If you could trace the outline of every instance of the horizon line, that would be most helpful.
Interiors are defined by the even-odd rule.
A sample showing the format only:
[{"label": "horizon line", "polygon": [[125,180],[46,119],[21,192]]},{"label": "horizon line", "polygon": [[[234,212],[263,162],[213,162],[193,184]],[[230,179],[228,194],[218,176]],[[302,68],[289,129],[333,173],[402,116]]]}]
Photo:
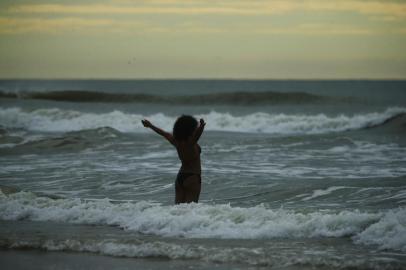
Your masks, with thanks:
[{"label": "horizon line", "polygon": [[91,77],[87,78],[79,77],[54,77],[56,78],[48,77],[17,77],[1,78],[0,76],[0,81],[15,80],[79,80],[89,80],[87,81],[95,80],[126,81],[178,81],[196,81],[200,80],[221,81],[406,81],[406,77],[404,78],[392,77],[384,78],[324,78],[242,78],[226,77],[222,78],[198,77],[189,78],[173,77],[161,77],[153,78],[149,77],[141,78],[113,78]]}]

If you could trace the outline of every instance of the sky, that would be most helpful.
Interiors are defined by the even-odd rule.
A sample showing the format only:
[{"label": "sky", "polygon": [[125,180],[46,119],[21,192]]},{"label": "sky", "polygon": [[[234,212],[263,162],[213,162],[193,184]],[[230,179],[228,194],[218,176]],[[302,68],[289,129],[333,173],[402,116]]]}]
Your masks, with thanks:
[{"label": "sky", "polygon": [[0,0],[0,78],[77,79],[186,79],[203,78],[226,79],[406,79],[406,1],[346,0],[278,0],[273,1],[251,0],[220,0],[216,1],[202,0],[181,1],[177,0],[104,0],[69,0]]}]

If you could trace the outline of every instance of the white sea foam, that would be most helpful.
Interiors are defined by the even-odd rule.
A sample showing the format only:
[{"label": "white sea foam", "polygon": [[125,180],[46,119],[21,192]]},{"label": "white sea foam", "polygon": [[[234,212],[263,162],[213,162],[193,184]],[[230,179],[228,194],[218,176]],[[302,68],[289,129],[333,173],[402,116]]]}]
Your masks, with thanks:
[{"label": "white sea foam", "polygon": [[330,194],[335,191],[337,190],[350,188],[352,187],[340,186],[333,186],[323,190],[314,190],[312,195],[310,196],[308,196],[302,199],[304,201],[310,200],[316,198]]},{"label": "white sea foam", "polygon": [[[406,112],[406,108],[393,107],[381,112],[358,114],[351,116],[345,115],[331,116],[327,116],[323,114],[311,115],[294,115],[282,114],[254,113],[242,116],[234,116],[228,113],[211,112],[207,114],[195,115],[206,119],[207,125],[207,130],[219,131],[238,132],[266,133],[275,134],[317,134],[331,132],[337,132],[354,129],[358,129],[383,123],[386,120],[398,114]],[[63,132],[97,128],[107,126],[114,128],[122,132],[146,132],[141,123],[142,118],[147,118],[159,126],[165,129],[170,130],[176,118],[159,113],[151,115],[145,115],[125,113],[117,110],[107,113],[100,114],[58,109],[39,109],[31,111],[22,110],[21,108],[0,108],[0,125],[9,128],[22,128],[35,131],[56,132]]]},{"label": "white sea foam", "polygon": [[378,245],[382,249],[393,249],[400,250],[406,252],[406,208],[400,208],[400,209],[388,211],[377,223],[373,224],[357,235],[355,236],[355,240],[357,243]]},{"label": "white sea foam", "polygon": [[[343,211],[335,213],[317,212],[302,213],[281,209],[275,210],[267,208],[262,205],[248,208],[233,207],[226,205],[189,204],[169,206],[143,201],[137,202],[113,203],[108,200],[84,201],[77,199],[61,199],[55,200],[44,197],[40,197],[28,192],[20,192],[8,195],[0,194],[0,218],[4,220],[20,220],[25,219],[39,221],[50,221],[83,224],[112,225],[140,233],[171,237],[202,238],[247,239],[295,238],[332,237],[354,236],[359,243],[379,245],[378,247],[405,250],[406,240],[405,235],[405,209],[401,208],[394,210],[390,213],[371,213],[356,211]],[[392,226],[397,218],[396,229]]]},{"label": "white sea foam", "polygon": [[144,258],[148,258],[152,257],[179,260],[197,260],[215,263],[234,263],[258,266],[279,267],[284,268],[291,266],[306,266],[334,268],[344,269],[348,268],[353,269],[400,269],[400,264],[397,260],[375,255],[374,258],[367,257],[361,258],[352,254],[351,256],[332,254],[326,251],[312,250],[307,247],[305,253],[300,245],[297,251],[292,256],[292,250],[281,249],[275,250],[269,249],[262,247],[257,248],[216,246],[184,243],[180,244],[161,241],[132,241],[132,243],[126,243],[102,240],[79,240],[75,239],[57,240],[47,240],[43,239],[29,240],[8,240],[0,244],[2,248],[24,249],[28,248],[40,249],[52,251],[63,251],[88,252],[117,257]]},{"label": "white sea foam", "polygon": [[38,248],[53,251],[59,251],[63,250],[98,253],[105,255],[124,257],[136,257],[140,258],[147,257],[162,257],[172,259],[197,259],[215,262],[243,262],[253,264],[261,264],[272,265],[272,260],[265,261],[260,259],[264,254],[264,250],[260,248],[255,249],[247,248],[228,248],[206,247],[199,245],[182,244],[182,245],[160,241],[153,241],[133,243],[118,243],[110,241],[81,241],[72,239],[63,241],[48,240],[44,241],[12,241],[12,244],[7,248]]}]

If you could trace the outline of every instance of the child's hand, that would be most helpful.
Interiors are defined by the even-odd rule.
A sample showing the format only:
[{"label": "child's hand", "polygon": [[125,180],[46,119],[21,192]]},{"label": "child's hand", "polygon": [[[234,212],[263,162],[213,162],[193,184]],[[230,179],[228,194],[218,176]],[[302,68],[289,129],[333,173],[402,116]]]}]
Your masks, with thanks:
[{"label": "child's hand", "polygon": [[205,122],[201,117],[200,122],[200,126],[204,127],[206,123]]},{"label": "child's hand", "polygon": [[145,119],[141,121],[144,127],[148,128],[151,127],[152,124],[146,119]]}]

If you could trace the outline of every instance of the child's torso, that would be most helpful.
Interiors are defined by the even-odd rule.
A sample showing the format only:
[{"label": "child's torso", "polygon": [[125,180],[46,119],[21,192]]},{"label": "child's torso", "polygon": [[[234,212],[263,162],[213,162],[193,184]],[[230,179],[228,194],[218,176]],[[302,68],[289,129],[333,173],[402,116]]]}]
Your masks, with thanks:
[{"label": "child's torso", "polygon": [[179,159],[181,160],[182,164],[181,169],[180,167],[180,172],[184,172],[200,174],[201,172],[201,165],[200,156],[201,150],[200,146],[196,143],[183,142],[179,142],[176,147]]}]

